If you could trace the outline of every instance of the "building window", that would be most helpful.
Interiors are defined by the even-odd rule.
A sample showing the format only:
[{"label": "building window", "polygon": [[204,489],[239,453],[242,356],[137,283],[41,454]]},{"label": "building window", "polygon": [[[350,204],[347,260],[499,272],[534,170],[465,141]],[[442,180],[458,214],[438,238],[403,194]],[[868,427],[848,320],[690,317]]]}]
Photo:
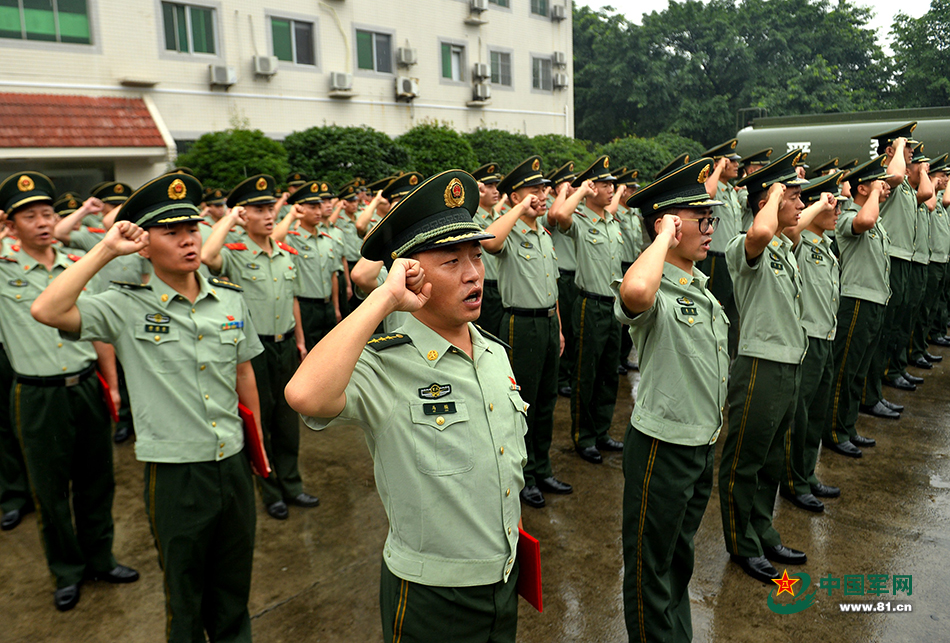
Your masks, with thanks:
[{"label": "building window", "polygon": [[491,83],[497,85],[512,86],[511,65],[511,54],[506,52],[490,51],[491,77]]},{"label": "building window", "polygon": [[491,4],[495,4],[502,7],[510,7],[510,0],[489,0],[490,5]]},{"label": "building window", "polygon": [[162,2],[165,42],[165,49],[182,53],[216,54],[214,27],[214,10],[210,8],[166,2]]},{"label": "building window", "polygon": [[457,81],[463,81],[464,57],[464,47],[458,45],[447,43],[441,43],[442,78]]},{"label": "building window", "polygon": [[547,17],[549,14],[549,4],[548,0],[531,0],[530,7],[531,5],[531,13]]},{"label": "building window", "polygon": [[552,60],[549,58],[542,58],[532,57],[532,88],[542,90],[549,91],[553,91],[552,76]]},{"label": "building window", "polygon": [[86,0],[0,0],[0,38],[86,44],[91,44],[90,25]]},{"label": "building window", "polygon": [[391,36],[387,34],[361,30],[356,30],[358,69],[367,70],[383,73],[392,73],[392,57]]},{"label": "building window", "polygon": [[273,53],[281,61],[293,62],[302,65],[315,65],[314,29],[312,23],[280,18],[271,18]]}]

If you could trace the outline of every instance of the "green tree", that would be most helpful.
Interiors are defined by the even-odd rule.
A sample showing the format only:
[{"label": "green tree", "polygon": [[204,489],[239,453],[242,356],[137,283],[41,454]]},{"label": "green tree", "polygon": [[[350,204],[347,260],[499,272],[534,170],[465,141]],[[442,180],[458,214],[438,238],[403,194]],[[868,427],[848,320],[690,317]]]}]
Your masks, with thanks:
[{"label": "green tree", "polygon": [[893,48],[894,56],[895,86],[892,97],[893,107],[924,107],[950,105],[950,76],[947,65],[950,42],[947,37],[950,32],[950,0],[931,0],[930,10],[918,19],[902,13],[896,15],[891,31],[894,38]]},{"label": "green tree", "polygon": [[597,146],[587,141],[556,134],[544,134],[531,137],[531,149],[523,158],[535,154],[540,155],[544,164],[542,169],[546,172],[561,166],[570,161],[575,161],[575,169],[579,170],[587,167],[596,159],[599,154]]},{"label": "green tree", "polygon": [[368,127],[342,127],[333,125],[311,128],[290,134],[283,142],[287,151],[290,167],[317,179],[328,181],[334,186],[339,186],[358,176],[371,181],[393,174],[397,171],[407,169],[409,162],[409,153],[385,134]]},{"label": "green tree", "polygon": [[473,170],[477,165],[477,158],[469,142],[447,124],[434,122],[425,122],[414,127],[396,139],[396,143],[405,148],[409,155],[411,169],[428,177],[446,170],[455,169]]},{"label": "green tree", "polygon": [[[533,150],[530,139],[523,134],[510,132],[498,129],[484,129],[480,128],[468,133],[463,133],[462,137],[469,142],[476,156],[478,166],[493,162],[498,164],[502,173],[509,171],[515,167],[522,161],[533,154]],[[466,168],[472,171],[474,168]]]},{"label": "green tree", "polygon": [[177,165],[191,168],[199,179],[207,186],[230,189],[246,178],[260,173],[269,174],[281,181],[288,171],[287,152],[280,143],[269,138],[261,130],[230,129],[202,135],[191,147],[188,151],[178,156]]}]

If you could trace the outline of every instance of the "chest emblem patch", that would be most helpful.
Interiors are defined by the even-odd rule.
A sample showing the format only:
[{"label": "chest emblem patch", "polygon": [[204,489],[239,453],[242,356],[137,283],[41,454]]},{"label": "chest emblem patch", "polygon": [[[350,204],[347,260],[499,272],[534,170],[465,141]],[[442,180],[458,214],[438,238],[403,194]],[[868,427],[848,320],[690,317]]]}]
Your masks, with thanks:
[{"label": "chest emblem patch", "polygon": [[433,383],[430,386],[418,389],[419,397],[423,399],[437,399],[450,394],[452,390],[451,385],[447,384],[442,384]]},{"label": "chest emblem patch", "polygon": [[152,324],[166,324],[171,321],[169,317],[161,313],[153,313],[145,316],[146,321]]}]

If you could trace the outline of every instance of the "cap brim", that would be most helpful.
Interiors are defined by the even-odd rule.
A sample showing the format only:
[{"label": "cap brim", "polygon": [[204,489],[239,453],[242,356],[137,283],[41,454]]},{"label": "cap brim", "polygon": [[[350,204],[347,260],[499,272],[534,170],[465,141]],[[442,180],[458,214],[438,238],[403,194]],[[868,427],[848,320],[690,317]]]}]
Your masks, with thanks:
[{"label": "cap brim", "polygon": [[[165,212],[153,220],[147,220],[137,224],[143,228],[172,225],[184,223],[198,223],[205,219],[198,214],[189,210],[172,210],[174,211]],[[183,212],[187,214],[180,214]]]},{"label": "cap brim", "polygon": [[450,234],[442,238],[431,240],[422,245],[417,248],[413,249],[411,254],[437,249],[442,249],[463,243],[488,239],[495,238],[495,236],[481,231],[470,231],[459,234]]}]

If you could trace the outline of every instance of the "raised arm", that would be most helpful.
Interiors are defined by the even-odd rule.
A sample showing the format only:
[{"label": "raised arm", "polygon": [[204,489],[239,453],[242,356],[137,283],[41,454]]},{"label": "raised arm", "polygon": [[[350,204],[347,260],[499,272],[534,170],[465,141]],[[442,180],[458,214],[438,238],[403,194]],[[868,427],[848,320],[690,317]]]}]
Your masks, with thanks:
[{"label": "raised arm", "polygon": [[228,233],[235,223],[243,224],[246,220],[245,212],[243,206],[237,206],[228,211],[213,227],[211,233],[202,246],[201,251],[201,258],[203,263],[209,266],[212,272],[217,273],[221,270],[223,263],[220,253]]},{"label": "raised arm", "polygon": [[728,160],[723,156],[716,164],[710,175],[707,179],[704,184],[707,193],[711,199],[714,199],[718,191],[718,186],[719,180]]},{"label": "raised arm", "polygon": [[[933,184],[929,176],[929,163],[923,161],[919,168],[919,181],[916,194],[918,204],[926,203],[932,198],[934,193]],[[932,211],[935,204],[934,202],[934,206],[928,206],[928,209]]]},{"label": "raised arm", "polygon": [[797,225],[792,228],[786,228],[783,233],[797,246],[801,234],[813,221],[820,214],[834,209],[838,202],[830,192],[821,193],[819,200],[805,208],[801,213]]},{"label": "raised arm", "polygon": [[894,155],[887,167],[887,173],[892,176],[887,179],[887,183],[894,189],[903,182],[906,174],[906,163],[904,154],[904,150],[906,146],[906,138],[901,137],[893,141]]},{"label": "raised arm", "polygon": [[492,254],[497,254],[503,248],[506,238],[518,221],[521,215],[527,210],[533,213],[540,203],[536,195],[528,195],[517,204],[494,221],[484,232],[495,235],[494,239],[485,239],[480,242],[483,248]]},{"label": "raised arm", "polygon": [[774,183],[768,190],[766,203],[754,217],[752,226],[748,230],[745,241],[745,252],[747,261],[751,264],[760,256],[778,231],[778,213],[787,187],[780,183]]},{"label": "raised arm", "polygon": [[88,214],[101,212],[102,208],[102,202],[97,198],[93,197],[89,197],[77,210],[59,220],[54,227],[53,234],[55,238],[63,243],[68,245],[71,233],[79,222]]},{"label": "raised arm", "polygon": [[621,202],[623,195],[625,192],[625,186],[622,184],[615,184],[614,191],[610,204],[606,206],[605,210],[612,215],[615,215]]},{"label": "raised arm", "polygon": [[559,212],[555,215],[558,225],[561,230],[566,230],[571,227],[573,214],[579,205],[581,200],[595,193],[593,182],[588,180],[583,183],[571,196],[567,198]]},{"label": "raised arm", "polygon": [[287,215],[276,225],[272,231],[271,238],[279,242],[283,242],[294,222],[303,216],[297,205],[293,204]]},{"label": "raised arm", "polygon": [[365,236],[367,227],[370,220],[375,213],[379,204],[382,199],[382,190],[379,190],[373,198],[360,214],[356,222],[357,231],[360,237]]},{"label": "raised arm", "polygon": [[648,310],[654,305],[656,294],[659,289],[668,250],[677,246],[681,238],[682,221],[679,216],[667,214],[662,218],[656,239],[644,250],[624,275],[620,288],[621,301],[626,312],[637,314]]},{"label": "raised arm", "polygon": [[334,226],[339,217],[344,204],[344,199],[337,199],[334,205],[333,205],[331,213],[327,221],[327,225]]}]

